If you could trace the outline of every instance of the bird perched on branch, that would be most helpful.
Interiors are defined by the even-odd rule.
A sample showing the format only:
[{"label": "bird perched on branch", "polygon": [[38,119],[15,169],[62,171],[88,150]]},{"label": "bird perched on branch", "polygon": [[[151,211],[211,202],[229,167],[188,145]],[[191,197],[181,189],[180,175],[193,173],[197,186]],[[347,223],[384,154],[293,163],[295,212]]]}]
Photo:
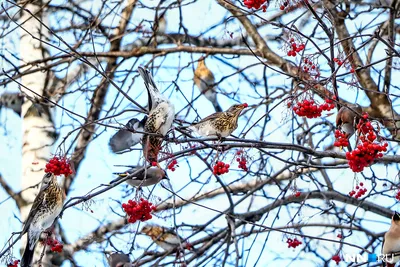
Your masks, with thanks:
[{"label": "bird perched on branch", "polygon": [[167,25],[166,16],[166,11],[162,12],[160,16],[156,19],[154,26],[154,31],[158,33],[165,33]]},{"label": "bird perched on branch", "polygon": [[110,138],[109,145],[112,151],[116,153],[123,151],[132,147],[137,144],[142,140],[144,129],[145,124],[147,120],[147,116],[143,116],[145,117],[140,121],[135,118],[129,120],[124,129],[121,129],[115,134]]},{"label": "bird perched on branch", "polygon": [[[385,233],[382,248],[382,254],[388,254],[386,257],[385,262],[386,260],[386,266],[390,267],[394,267],[399,260],[400,262],[400,214],[396,212],[395,212],[393,216],[392,215],[391,225],[388,231],[388,232]],[[393,253],[397,254],[397,256],[391,255]]]},{"label": "bird perched on branch", "polygon": [[[145,187],[153,185],[158,183],[163,179],[167,179],[168,181],[168,176],[164,170],[157,167],[152,167],[150,168],[141,170],[130,179],[126,180],[126,182],[130,185],[134,187]],[[121,177],[125,177],[132,174],[143,167],[137,166],[139,167],[132,168],[123,173],[113,173],[118,175]],[[109,183],[111,183],[115,182],[115,180],[114,180]]]},{"label": "bird perched on branch", "polygon": [[28,234],[26,247],[21,260],[21,266],[26,267],[30,266],[34,255],[34,248],[42,232],[52,226],[55,220],[62,210],[63,204],[63,191],[58,185],[56,176],[51,173],[46,173],[42,180],[40,190],[34,201],[22,231],[22,235],[27,232]]},{"label": "bird perched on branch", "polygon": [[144,128],[145,133],[142,140],[144,157],[151,163],[158,161],[158,154],[161,148],[163,138],[171,128],[175,115],[175,107],[166,97],[162,95],[155,84],[152,76],[148,70],[141,67],[137,68],[143,80],[148,93],[149,103],[149,115],[145,123]]},{"label": "bird perched on branch", "polygon": [[151,238],[156,244],[162,248],[167,251],[172,250],[176,248],[182,247],[184,248],[191,249],[192,248],[190,244],[184,241],[184,239],[177,234],[176,233],[173,229],[169,229],[161,226],[155,225],[147,225],[142,228],[141,232],[145,234]]},{"label": "bird perched on branch", "polygon": [[353,105],[343,106],[340,108],[336,118],[336,124],[337,128],[341,129],[347,136],[347,138],[350,138],[354,133],[359,119],[357,113],[360,114],[362,113],[362,109],[360,105],[356,104]]},{"label": "bird perched on branch", "polygon": [[200,136],[217,136],[218,138],[225,137],[229,136],[237,127],[238,118],[241,112],[244,108],[248,107],[247,103],[242,104],[236,104],[230,107],[227,111],[223,112],[217,112],[210,115],[198,122],[188,128],[198,133]]},{"label": "bird perched on branch", "polygon": [[205,64],[205,58],[201,57],[198,62],[198,63],[197,67],[194,73],[194,81],[196,85],[199,89],[202,94],[212,103],[214,107],[216,112],[220,112],[223,110],[222,109],[217,100],[217,95],[215,85],[215,79],[213,74],[208,68]]},{"label": "bird perched on branch", "polygon": [[107,257],[107,261],[108,261],[110,267],[131,267],[133,266],[128,255],[120,253],[114,253]]}]

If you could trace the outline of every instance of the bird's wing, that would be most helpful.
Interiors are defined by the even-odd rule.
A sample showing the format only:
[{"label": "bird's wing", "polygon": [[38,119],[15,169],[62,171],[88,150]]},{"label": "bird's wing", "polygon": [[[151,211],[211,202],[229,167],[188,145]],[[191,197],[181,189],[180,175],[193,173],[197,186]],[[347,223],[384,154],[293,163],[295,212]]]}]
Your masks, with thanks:
[{"label": "bird's wing", "polygon": [[194,123],[194,125],[210,120],[220,117],[223,112],[217,112],[215,113],[214,113],[204,118],[203,119],[196,123]]},{"label": "bird's wing", "polygon": [[33,219],[40,207],[45,201],[46,196],[46,192],[43,190],[39,192],[39,193],[36,197],[32,205],[31,209],[27,218],[24,224],[23,231],[22,229],[22,234],[24,234],[28,229]]},{"label": "bird's wing", "polygon": [[140,121],[135,118],[130,120],[126,125],[126,129],[121,129],[115,134],[110,138],[109,145],[111,149],[114,153],[120,152],[133,146],[139,143],[140,142],[143,135],[142,133],[135,133],[131,131],[136,131],[143,132],[144,130],[144,126],[146,119],[147,121],[147,116],[146,116]]}]

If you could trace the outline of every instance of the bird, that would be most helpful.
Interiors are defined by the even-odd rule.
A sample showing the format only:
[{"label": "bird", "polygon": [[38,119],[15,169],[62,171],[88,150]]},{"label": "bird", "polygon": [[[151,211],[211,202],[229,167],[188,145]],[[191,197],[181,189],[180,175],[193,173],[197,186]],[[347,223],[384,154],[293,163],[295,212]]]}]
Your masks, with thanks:
[{"label": "bird", "polygon": [[[382,254],[386,254],[385,260],[388,267],[394,267],[398,261],[400,261],[400,214],[396,212],[395,212],[393,216],[392,215],[391,225],[388,231],[385,233],[382,248]],[[395,256],[391,255],[393,253],[399,253],[399,255]]]},{"label": "bird", "polygon": [[26,267],[30,266],[34,255],[34,248],[42,232],[52,226],[55,220],[62,210],[64,198],[63,192],[59,185],[58,185],[56,176],[51,173],[46,173],[42,180],[40,190],[33,203],[30,211],[21,233],[21,235],[28,233],[26,246],[21,261],[21,267]]},{"label": "bird", "polygon": [[21,108],[24,101],[24,98],[22,94],[18,93],[5,93],[0,96],[0,110],[2,107],[11,109],[12,110],[17,114],[20,116],[21,114]]},{"label": "bird", "polygon": [[181,237],[172,229],[171,229],[157,225],[146,225],[141,229],[141,233],[143,233],[150,237],[156,244],[166,251],[169,251],[179,247],[190,249],[192,248],[190,244],[187,242]]},{"label": "bird", "polygon": [[155,32],[160,33],[165,33],[167,25],[166,16],[165,17],[166,13],[167,12],[163,12],[158,18],[155,23],[154,28]]},{"label": "bird", "polygon": [[362,113],[362,109],[360,105],[356,104],[351,104],[353,105],[348,105],[348,107],[344,106],[341,107],[338,112],[336,119],[336,124],[337,128],[341,129],[346,135],[347,138],[349,138],[354,134],[356,126],[358,122],[358,117],[357,113],[360,114]]},{"label": "bird", "polygon": [[160,150],[163,139],[171,128],[175,115],[175,107],[165,96],[161,94],[157,87],[149,70],[148,70],[139,66],[138,71],[144,81],[145,86],[148,93],[149,110],[149,114],[144,126],[144,133],[142,140],[143,152],[145,159],[151,163],[156,162],[158,165],[158,154]]},{"label": "bird", "polygon": [[237,127],[238,118],[240,114],[243,109],[248,107],[247,103],[242,104],[236,104],[232,106],[224,112],[217,112],[210,115],[196,123],[190,126],[189,129],[194,131],[202,136],[217,136],[218,138],[225,137],[229,136]]},{"label": "bird", "polygon": [[[157,167],[151,167],[147,169],[143,169],[143,167],[137,166],[137,167],[129,169],[126,172],[122,173],[113,173],[116,174],[120,177],[125,177],[132,174],[138,170],[138,169],[142,169],[134,176],[130,179],[126,180],[127,181],[125,182],[134,187],[145,187],[157,184],[158,183],[162,180],[165,179],[169,179],[165,171],[164,170]],[[117,180],[114,180],[109,183],[113,183]]]},{"label": "bird", "polygon": [[114,253],[107,257],[107,261],[108,261],[110,267],[129,267],[133,266],[128,255],[120,253]]},{"label": "bird", "polygon": [[123,151],[132,147],[141,142],[143,135],[144,130],[144,126],[147,120],[147,116],[144,116],[142,120],[137,120],[139,119],[134,118],[128,121],[124,128],[120,130],[110,138],[109,143],[110,149],[111,147],[112,152],[117,153]]},{"label": "bird", "polygon": [[216,112],[222,112],[222,109],[218,102],[217,97],[217,95],[215,85],[215,79],[213,73],[208,68],[205,64],[205,58],[201,57],[198,62],[197,68],[196,69],[194,73],[194,82],[199,89],[202,94],[211,102],[214,107]]}]

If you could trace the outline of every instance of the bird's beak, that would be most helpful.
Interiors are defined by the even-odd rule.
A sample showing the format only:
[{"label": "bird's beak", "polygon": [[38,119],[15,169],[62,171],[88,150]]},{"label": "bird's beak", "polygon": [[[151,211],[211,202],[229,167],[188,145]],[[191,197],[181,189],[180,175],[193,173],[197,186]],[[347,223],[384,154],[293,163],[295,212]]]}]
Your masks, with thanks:
[{"label": "bird's beak", "polygon": [[393,220],[396,221],[400,221],[400,214],[399,213],[395,211],[394,215],[393,216]]}]

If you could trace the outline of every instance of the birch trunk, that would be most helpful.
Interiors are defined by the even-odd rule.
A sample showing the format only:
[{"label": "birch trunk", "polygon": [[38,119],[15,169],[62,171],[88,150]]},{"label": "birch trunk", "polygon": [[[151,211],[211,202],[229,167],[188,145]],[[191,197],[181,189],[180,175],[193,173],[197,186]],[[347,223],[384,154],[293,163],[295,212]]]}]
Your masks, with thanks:
[{"label": "birch trunk", "polygon": [[[44,172],[44,167],[52,151],[52,146],[55,140],[55,129],[47,106],[38,104],[34,105],[32,101],[26,100],[22,107],[22,111],[21,116],[23,120],[22,155],[22,176],[21,183],[22,189],[35,185],[41,182]],[[29,62],[41,59],[46,54],[39,40],[35,40],[30,34],[39,39],[45,40],[48,39],[49,33],[41,24],[38,20],[34,18],[27,12],[23,12],[19,22],[22,23],[20,43],[20,52],[21,64],[25,64]],[[40,103],[40,98],[44,93],[48,73],[39,71],[22,77],[21,82],[24,86],[35,92],[35,93],[23,88],[20,89],[31,98],[36,98]],[[22,192],[22,196],[29,204],[21,208],[21,219],[25,221],[29,213],[32,204],[38,192],[39,187],[35,187]],[[48,20],[45,13],[41,12],[40,5],[27,4],[25,8],[29,10],[45,24],[48,25]],[[33,262],[37,261],[43,248],[37,245]],[[24,249],[26,241],[26,234],[22,241]],[[48,266],[44,259],[43,266]]]}]

